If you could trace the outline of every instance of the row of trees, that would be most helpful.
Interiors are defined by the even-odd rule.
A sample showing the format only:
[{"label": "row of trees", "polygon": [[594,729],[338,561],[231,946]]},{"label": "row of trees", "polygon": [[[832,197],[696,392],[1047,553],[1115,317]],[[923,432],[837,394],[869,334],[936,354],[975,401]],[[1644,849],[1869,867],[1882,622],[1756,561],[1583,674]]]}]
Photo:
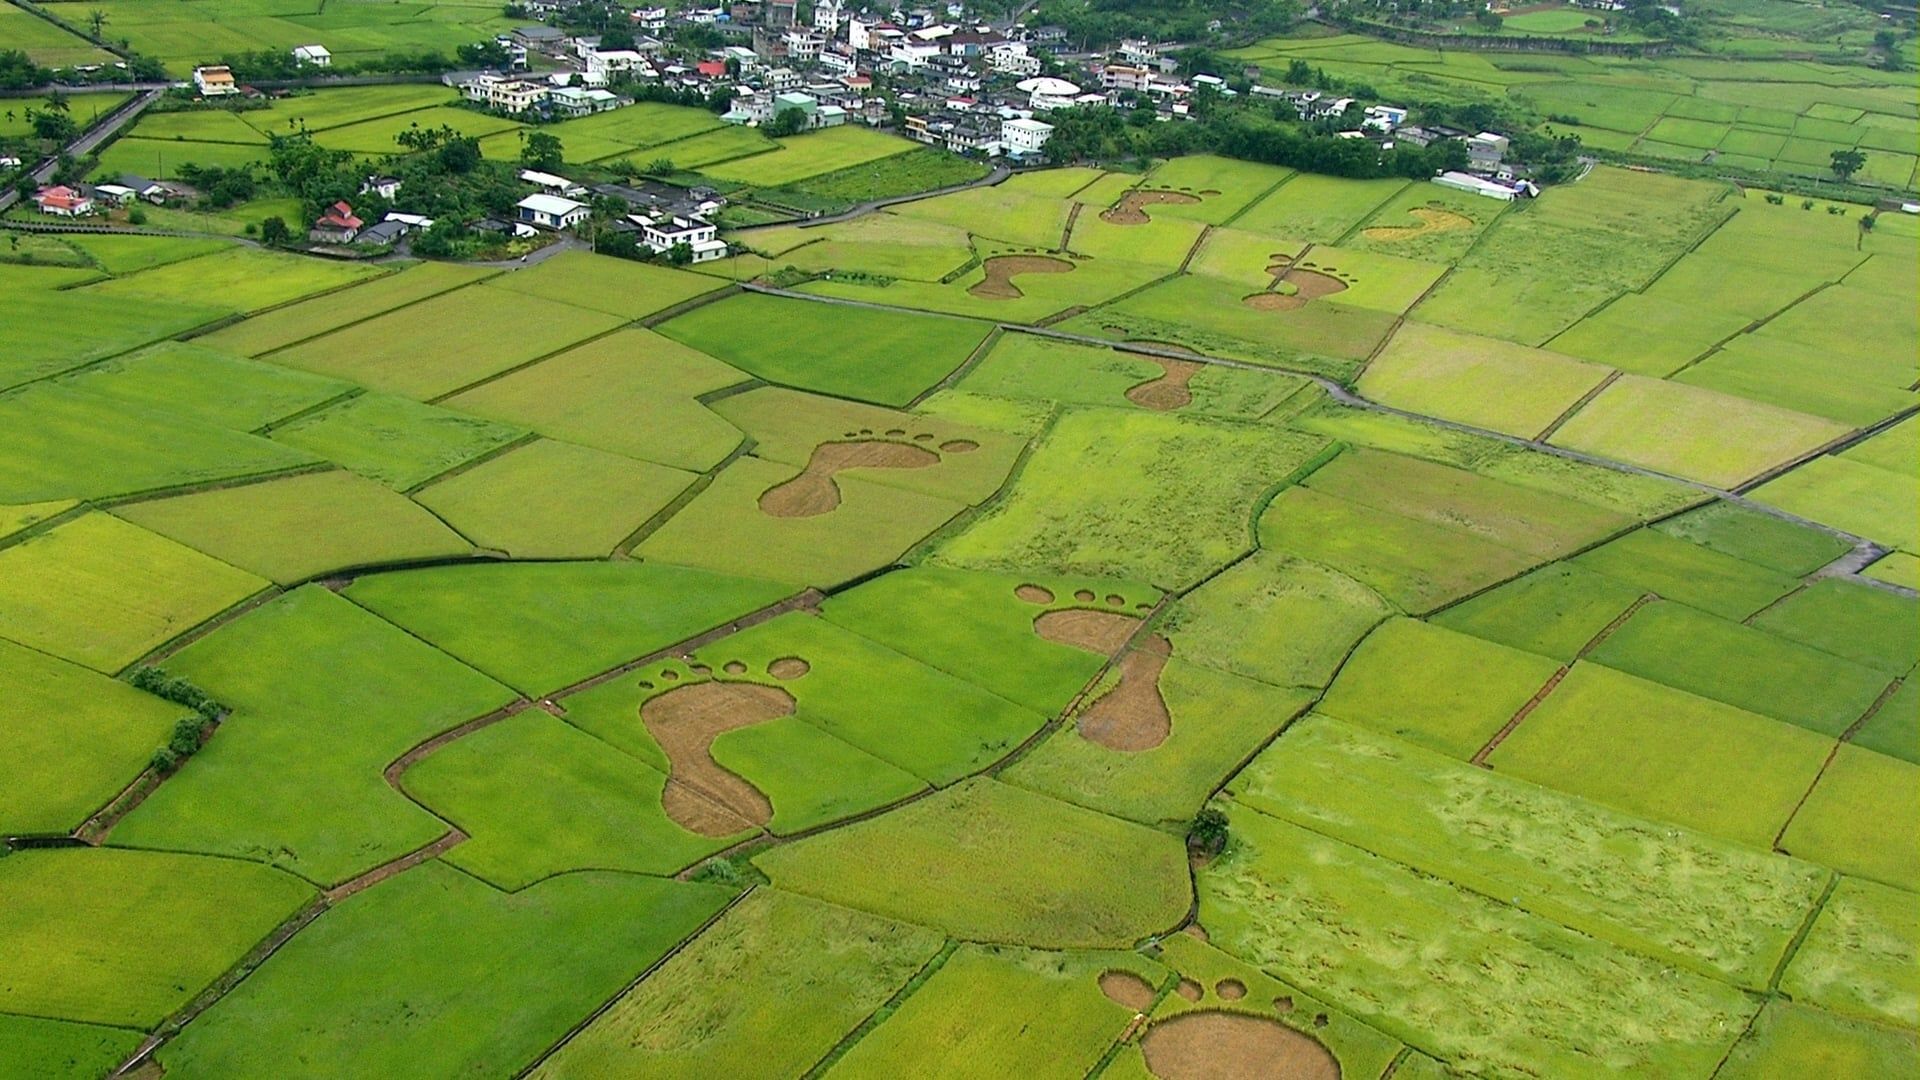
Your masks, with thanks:
[{"label": "row of trees", "polygon": [[1425,148],[1405,143],[1386,151],[1370,140],[1342,138],[1310,130],[1301,125],[1268,119],[1246,109],[1218,110],[1204,120],[1181,124],[1154,124],[1151,109],[1132,109],[1130,116],[1111,106],[1092,106],[1056,111],[1048,116],[1055,129],[1048,142],[1048,154],[1060,160],[1108,160],[1165,156],[1204,152],[1349,178],[1397,176],[1425,178],[1440,170],[1464,167],[1467,153],[1459,141],[1441,141]]}]

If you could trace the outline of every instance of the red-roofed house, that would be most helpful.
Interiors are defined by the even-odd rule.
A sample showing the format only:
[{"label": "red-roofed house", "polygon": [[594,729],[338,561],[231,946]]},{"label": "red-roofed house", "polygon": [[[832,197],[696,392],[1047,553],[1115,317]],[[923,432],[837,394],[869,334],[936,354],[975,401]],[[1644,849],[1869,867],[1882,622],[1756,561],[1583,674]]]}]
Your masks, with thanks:
[{"label": "red-roofed house", "polygon": [[318,218],[309,232],[310,240],[321,243],[346,244],[351,242],[365,223],[354,214],[350,205],[342,201],[337,202]]},{"label": "red-roofed house", "polygon": [[88,215],[94,212],[95,204],[90,197],[68,186],[61,185],[40,189],[35,196],[35,202],[42,213],[71,217]]},{"label": "red-roofed house", "polygon": [[695,69],[701,77],[710,78],[721,78],[726,76],[726,63],[721,60],[706,60],[698,62]]}]

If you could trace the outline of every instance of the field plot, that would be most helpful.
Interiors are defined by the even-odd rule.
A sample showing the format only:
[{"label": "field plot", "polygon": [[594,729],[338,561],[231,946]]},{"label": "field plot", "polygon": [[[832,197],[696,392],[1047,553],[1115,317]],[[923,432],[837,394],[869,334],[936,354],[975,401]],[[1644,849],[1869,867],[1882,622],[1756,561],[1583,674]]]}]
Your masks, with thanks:
[{"label": "field plot", "polygon": [[1406,258],[1448,264],[1465,255],[1488,225],[1507,207],[1503,204],[1436,185],[1412,183],[1382,205],[1356,230],[1352,231],[1341,241],[1344,246]]},{"label": "field plot", "polygon": [[[88,361],[114,355],[218,319],[230,311],[197,303],[170,302],[144,297],[110,297],[79,291],[53,291],[54,286],[97,276],[91,272],[81,272],[35,269],[30,276],[0,278],[0,296],[4,296],[10,317],[0,329],[0,390],[80,366]],[[48,281],[50,275],[71,275]]]},{"label": "field plot", "polygon": [[1912,1028],[1920,1023],[1920,979],[1915,973],[1920,957],[1920,937],[1912,918],[1913,894],[1869,881],[1842,877],[1781,978],[1781,989],[1798,1000],[1842,1015]]},{"label": "field plot", "polygon": [[[1755,1007],[1738,989],[1595,940],[1518,908],[1508,906],[1242,806],[1232,811],[1234,849],[1199,873],[1200,918],[1215,945],[1283,978],[1310,976],[1314,992],[1388,1034],[1429,1048],[1482,1073],[1544,1068],[1558,1075],[1601,1075],[1617,1070],[1675,1074],[1708,1073],[1731,1044]],[[1622,1011],[1645,1020],[1629,1028],[1615,1022]],[[1423,943],[1411,952],[1396,944],[1408,939]]]},{"label": "field plot", "polygon": [[829,598],[821,607],[825,620],[1040,713],[1054,715],[1099,671],[1109,652],[1042,634],[1040,627],[1051,612],[1100,612],[1107,625],[1125,629],[1128,616],[1150,609],[1159,592],[1136,583],[1102,579],[978,574],[928,566],[893,571]]},{"label": "field plot", "polygon": [[[967,530],[942,544],[933,557],[950,565],[1008,572],[1041,567],[1056,572],[1148,580],[1165,589],[1193,583],[1207,570],[1229,560],[1249,546],[1247,524],[1259,499],[1322,449],[1320,440],[1196,417],[1089,409],[1073,411],[1060,418],[1028,461],[1011,496],[994,505]],[[1178,514],[1183,528],[1171,532],[1159,526]]]},{"label": "field plot", "polygon": [[1654,530],[1689,541],[1712,550],[1789,575],[1807,575],[1847,553],[1849,545],[1838,537],[1729,502],[1719,501],[1683,515],[1655,523]]},{"label": "field plot", "polygon": [[1623,948],[1677,963],[1690,971],[1762,990],[1819,899],[1830,874],[1823,868],[1617,813],[1598,805],[1463,764],[1317,716],[1293,726],[1229,787],[1238,802],[1486,895],[1513,898],[1517,906]]},{"label": "field plot", "polygon": [[362,394],[273,430],[272,440],[321,456],[357,473],[404,492],[454,468],[527,437],[522,429],[383,394]]},{"label": "field plot", "polygon": [[1339,241],[1358,225],[1408,186],[1406,181],[1395,179],[1352,181],[1301,172],[1253,204],[1232,222],[1236,228],[1269,234],[1278,238],[1331,244]]},{"label": "field plot", "polygon": [[1358,392],[1382,403],[1522,437],[1537,436],[1608,376],[1606,368],[1557,353],[1411,322],[1397,331],[1385,350],[1366,367],[1357,384]]},{"label": "field plot", "polygon": [[[853,475],[843,472],[833,450],[813,469],[747,456],[730,463],[707,488],[634,549],[647,559],[802,586],[832,587],[894,563],[915,544],[966,510],[965,503],[870,479],[876,469],[860,468],[856,456]],[[907,450],[894,461],[901,467],[927,467],[917,444],[892,444]],[[858,442],[824,444],[829,447],[860,446]]]},{"label": "field plot", "polygon": [[762,187],[776,187],[914,150],[919,145],[909,140],[854,126],[842,126],[776,140],[779,149],[709,166],[703,172],[718,179]]},{"label": "field plot", "polygon": [[759,377],[796,388],[896,406],[903,405],[959,366],[990,330],[986,324],[960,319],[846,307],[835,308],[829,320],[815,303],[784,298],[745,294],[701,307],[662,324],[659,332]]},{"label": "field plot", "polygon": [[0,623],[9,639],[111,675],[191,627],[267,587],[264,580],[105,514],[91,513],[0,550]]},{"label": "field plot", "polygon": [[[867,1033],[826,1075],[849,1078],[897,1076],[930,1060],[969,1061],[985,1075],[1018,1075],[1064,1079],[1084,1076],[1126,1027],[1134,1012],[1102,991],[1112,971],[1146,989],[1165,979],[1164,969],[1134,953],[1052,953],[964,944],[879,1027]],[[1032,1023],[1032,1009],[1049,1018],[1047,1024]]]},{"label": "field plot", "polygon": [[466,555],[473,547],[432,515],[382,485],[347,472],[330,471],[131,504],[113,511],[121,518],[282,585],[296,584],[331,572],[366,566]]},{"label": "field plot", "polygon": [[1776,1000],[1764,1009],[1750,1031],[1735,1048],[1719,1075],[1730,1080],[1762,1080],[1770,1076],[1897,1076],[1910,1074],[1916,1053],[1920,1053],[1913,1036],[1878,1025],[1851,1020],[1823,1010]]},{"label": "field plot", "polygon": [[[810,177],[781,188],[756,192],[759,202],[776,204],[796,196],[813,203],[847,207],[860,202],[942,189],[971,182],[987,175],[986,165],[936,147],[918,147],[907,152],[874,159]],[[749,142],[741,128],[732,128],[738,149],[726,154],[721,145],[693,147],[695,162],[681,167],[696,169],[707,162],[745,156],[771,147],[764,136]],[[683,143],[665,148],[678,156],[687,153]],[[702,138],[719,144],[718,133]]]},{"label": "field plot", "polygon": [[[1889,683],[1885,674],[1779,637],[1670,602],[1657,602],[1640,608],[1590,655],[1595,662],[1836,738],[1862,716]],[[1687,642],[1686,649],[1675,649],[1674,642]]]},{"label": "field plot", "polygon": [[174,724],[187,710],[75,665],[0,639],[0,684],[8,693],[8,710],[0,715],[0,736],[19,751],[0,768],[0,784],[10,794],[0,810],[0,836],[67,833],[104,805],[145,767],[154,749],[167,741]]},{"label": "field plot", "polygon": [[1179,600],[1160,627],[1182,659],[1276,685],[1325,686],[1350,650],[1371,628],[1390,615],[1392,608],[1368,587],[1327,567],[1262,550],[1222,572]]},{"label": "field plot", "polygon": [[[340,396],[353,388],[349,383],[244,359],[194,343],[167,342],[130,355],[94,364],[59,381],[85,392],[238,431],[251,431]],[[218,396],[205,393],[209,386],[221,387]]]},{"label": "field plot", "polygon": [[605,556],[696,479],[692,473],[568,443],[542,439],[453,475],[416,493],[415,500],[480,547],[503,551],[516,558],[588,558]]},{"label": "field plot", "polygon": [[447,826],[386,786],[380,771],[416,743],[510,702],[512,692],[316,585],[277,599],[167,658],[167,672],[185,676],[234,711],[214,737],[113,832],[114,842],[128,846],[197,850],[273,863],[322,884],[334,884],[434,840]]},{"label": "field plot", "polygon": [[435,296],[274,353],[273,362],[359,382],[371,388],[421,398],[445,395],[620,326],[626,319],[536,297],[504,298],[498,290],[477,286]]},{"label": "field plot", "polygon": [[1902,840],[1920,825],[1920,766],[1854,746],[1842,745],[1780,839],[1780,847],[1852,874],[1912,891],[1920,888],[1920,857]]},{"label": "field plot", "polygon": [[716,626],[787,595],[779,586],[653,563],[534,563],[437,568],[367,576],[345,591],[350,599],[530,696],[548,693]]},{"label": "field plot", "polygon": [[[290,874],[241,861],[171,853],[86,849],[18,851],[0,862],[0,943],[10,958],[8,983],[0,990],[0,1004],[7,1012],[138,1028],[151,1027],[211,982],[310,896],[312,890]],[[160,935],[176,935],[177,948],[153,951],[140,945]]]},{"label": "field plot", "polygon": [[1141,204],[1152,207],[1148,214],[1188,218],[1214,225],[1225,224],[1279,183],[1296,175],[1290,169],[1204,154],[1172,158],[1156,165],[1145,178],[1138,181],[1140,192],[1163,191],[1190,196],[1194,201],[1176,200]]},{"label": "field plot", "polygon": [[585,869],[623,870],[666,876],[730,843],[733,838],[697,836],[668,819],[661,806],[668,777],[651,766],[540,710],[527,710],[453,742],[408,770],[401,781],[406,792],[448,819],[458,821],[471,838],[444,855],[446,861],[500,888],[518,890],[558,874]]},{"label": "field plot", "polygon": [[1172,658],[1159,658],[1151,641],[1122,656],[1118,675],[1105,679],[1073,722],[1061,728],[1000,776],[1003,780],[1078,805],[1149,825],[1174,828],[1192,820],[1220,780],[1308,705],[1313,692],[1296,688],[1281,689]]},{"label": "field plot", "polygon": [[1004,334],[982,360],[957,384],[960,390],[980,394],[1093,406],[1119,406],[1125,402],[1154,411],[1178,411],[1248,420],[1264,417],[1301,390],[1306,381],[1280,373],[1266,374],[1221,366],[1184,362],[1026,334]]},{"label": "field plot", "polygon": [[21,49],[37,65],[56,68],[82,64],[97,64],[110,62],[114,56],[78,35],[70,33],[38,15],[25,9],[10,6],[0,12],[0,40],[6,40],[10,49]]},{"label": "field plot", "polygon": [[1908,468],[1895,472],[1842,455],[1822,456],[1755,489],[1755,500],[1812,520],[1837,527],[1911,553],[1920,550],[1920,483]]},{"label": "field plot", "polygon": [[279,472],[314,464],[317,458],[308,452],[202,422],[161,400],[136,406],[109,394],[93,394],[72,385],[39,384],[0,398],[0,425],[9,436],[0,449],[0,502],[19,504],[58,498],[100,498],[143,493]]},{"label": "field plot", "polygon": [[542,1080],[598,1076],[674,1077],[688,1074],[802,1073],[901,987],[941,948],[941,938],[931,931],[768,888],[749,896],[640,985],[629,992],[532,1074]]},{"label": "field plot", "polygon": [[255,357],[460,287],[490,276],[494,270],[432,261],[362,283],[350,289],[275,309],[198,338],[195,343]]},{"label": "field plot", "polygon": [[1729,620],[1744,620],[1793,591],[1798,584],[1794,577],[1722,553],[1656,529],[1641,529],[1574,558],[1573,566],[1598,573],[1666,599],[1675,600]]},{"label": "field plot", "polygon": [[1416,620],[1395,618],[1379,627],[1351,654],[1318,709],[1331,716],[1370,727],[1460,759],[1472,758],[1553,676],[1558,666],[1548,659]]},{"label": "field plot", "polygon": [[496,420],[522,424],[550,437],[687,470],[706,470],[719,462],[742,441],[742,432],[696,401],[697,397],[748,380],[748,375],[713,358],[647,330],[625,328],[444,400],[446,407]]},{"label": "field plot", "polygon": [[88,287],[91,292],[112,296],[131,295],[184,302],[203,302],[211,298],[235,311],[250,312],[367,279],[384,272],[376,267],[324,262],[293,255],[249,249],[232,249],[151,268]]},{"label": "field plot", "polygon": [[0,1014],[0,1043],[9,1047],[9,1059],[0,1065],[0,1076],[10,1080],[85,1080],[109,1074],[137,1049],[144,1036],[134,1030],[56,1020]]},{"label": "field plot", "polygon": [[[1833,741],[1805,730],[1590,663],[1580,663],[1488,758],[1492,768],[1642,815],[1766,849],[1818,774]],[[1635,748],[1631,756],[1617,752],[1622,744]]]},{"label": "field plot", "polygon": [[518,130],[521,125],[516,121],[452,106],[436,106],[428,108],[329,128],[313,135],[314,144],[331,149],[342,150],[370,156],[406,152],[399,136],[425,131],[452,130],[459,136],[477,138]]},{"label": "field plot", "polygon": [[[836,279],[807,282],[802,290],[814,294],[1015,323],[1039,323],[1064,312],[1100,304],[1171,274],[1184,251],[1172,254],[1171,261],[1154,264],[1118,258],[1035,254],[1035,249],[984,241],[977,246],[980,263],[945,284],[900,279],[884,284]],[[793,254],[805,256],[807,248]]]},{"label": "field plot", "polygon": [[1124,947],[1140,937],[1168,929],[1179,922],[1189,900],[1184,857],[1176,838],[986,779],[973,778],[887,815],[768,851],[754,860],[778,887],[879,915],[908,919],[964,937],[1050,947]]},{"label": "field plot", "polygon": [[822,272],[839,270],[926,282],[938,282],[976,257],[966,232],[953,226],[884,212],[802,231],[762,230],[743,237],[757,251],[769,252],[769,263]]},{"label": "field plot", "polygon": [[63,237],[62,242],[76,248],[88,258],[110,274],[122,274],[225,250],[229,242],[213,238],[176,237],[121,236],[106,234],[77,234]]},{"label": "field plot", "polygon": [[588,872],[556,878],[516,894],[503,894],[457,871],[429,863],[352,897],[292,940],[160,1055],[170,1074],[230,1075],[269,1071],[286,1076],[332,1076],[344,1071],[419,1078],[521,1067],[722,907],[728,895],[718,888],[625,874]]},{"label": "field plot", "polygon": [[1042,251],[1057,250],[1063,245],[1070,207],[1057,193],[1036,192],[1031,186],[1018,184],[1018,178],[994,187],[978,188],[913,202],[891,209],[890,214],[949,225],[978,237],[988,237],[1001,242]]},{"label": "field plot", "polygon": [[579,252],[565,252],[536,266],[499,275],[488,282],[492,286],[631,319],[642,318],[718,288],[718,283],[709,278],[676,270]]},{"label": "field plot", "polygon": [[1259,517],[1257,532],[1262,546],[1332,567],[1362,583],[1402,610],[1419,614],[1523,572],[1543,559],[1487,541],[1465,530],[1375,509],[1302,486],[1283,491]]},{"label": "field plot", "polygon": [[1832,654],[1872,666],[1893,675],[1908,672],[1920,647],[1920,606],[1915,600],[1836,579],[1821,579],[1754,616],[1751,625],[1799,641]]}]

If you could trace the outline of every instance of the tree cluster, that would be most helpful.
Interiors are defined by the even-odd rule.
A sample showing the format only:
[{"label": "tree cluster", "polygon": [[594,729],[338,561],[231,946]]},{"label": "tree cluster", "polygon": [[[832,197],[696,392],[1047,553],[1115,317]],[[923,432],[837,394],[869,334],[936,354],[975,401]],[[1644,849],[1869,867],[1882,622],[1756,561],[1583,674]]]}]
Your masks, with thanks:
[{"label": "tree cluster", "polygon": [[[1215,40],[1245,40],[1282,33],[1298,21],[1304,11],[1297,0],[1041,0],[1031,21],[1065,28],[1073,45],[1088,48],[1129,38],[1141,38],[1158,41],[1205,42]],[[1216,22],[1221,26],[1217,32],[1209,27]]]},{"label": "tree cluster", "polygon": [[1453,139],[1422,148],[1404,143],[1385,150],[1369,139],[1336,137],[1299,124],[1270,120],[1244,110],[1219,110],[1206,120],[1180,124],[1153,124],[1148,109],[1132,110],[1133,117],[1148,116],[1148,123],[1129,123],[1120,110],[1103,105],[1055,111],[1048,119],[1056,127],[1048,143],[1048,154],[1058,160],[1107,160],[1171,156],[1203,152],[1349,178],[1403,177],[1427,178],[1442,170],[1465,167],[1465,145]]}]

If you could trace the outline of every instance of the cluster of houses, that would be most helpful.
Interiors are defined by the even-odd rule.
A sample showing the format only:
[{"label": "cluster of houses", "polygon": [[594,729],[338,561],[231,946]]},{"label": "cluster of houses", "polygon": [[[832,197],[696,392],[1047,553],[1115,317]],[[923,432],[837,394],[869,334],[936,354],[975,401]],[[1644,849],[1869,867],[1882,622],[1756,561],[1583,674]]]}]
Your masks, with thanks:
[{"label": "cluster of houses", "polygon": [[71,218],[87,217],[108,210],[145,202],[155,205],[163,205],[180,194],[179,189],[134,174],[124,174],[111,181],[97,184],[61,184],[39,188],[31,200],[42,214]]}]

